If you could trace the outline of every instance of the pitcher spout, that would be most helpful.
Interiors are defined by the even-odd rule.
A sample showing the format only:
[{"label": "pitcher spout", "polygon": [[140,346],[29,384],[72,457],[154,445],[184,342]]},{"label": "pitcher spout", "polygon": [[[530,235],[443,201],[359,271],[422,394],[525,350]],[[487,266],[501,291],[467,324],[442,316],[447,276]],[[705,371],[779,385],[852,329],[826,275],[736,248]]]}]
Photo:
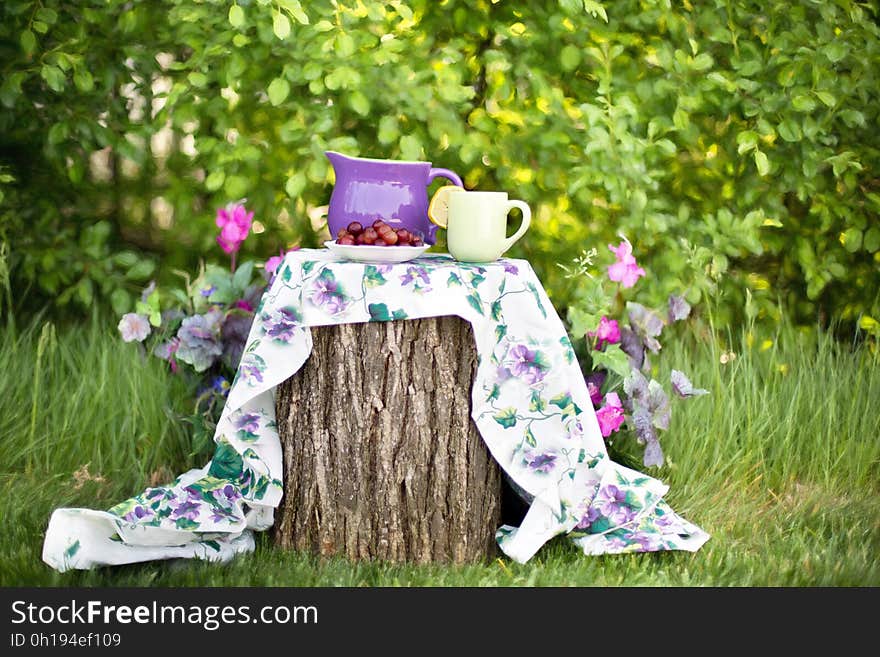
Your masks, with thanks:
[{"label": "pitcher spout", "polygon": [[331,163],[334,169],[338,171],[341,164],[345,162],[350,162],[356,159],[338,152],[332,151],[326,151],[325,155]]}]

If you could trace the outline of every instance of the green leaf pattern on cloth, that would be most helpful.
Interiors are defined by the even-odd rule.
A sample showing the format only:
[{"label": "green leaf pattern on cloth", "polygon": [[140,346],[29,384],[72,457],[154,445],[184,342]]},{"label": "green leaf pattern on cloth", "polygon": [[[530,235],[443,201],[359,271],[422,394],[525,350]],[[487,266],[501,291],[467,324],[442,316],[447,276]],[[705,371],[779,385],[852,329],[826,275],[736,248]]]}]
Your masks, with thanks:
[{"label": "green leaf pattern on cloth", "polygon": [[260,305],[216,432],[214,457],[204,468],[188,471],[166,486],[153,487],[107,511],[57,508],[50,519],[42,559],[58,570],[177,557],[225,560],[254,548],[252,532],[270,528],[282,494],[282,456],[274,416],[274,387],[300,369],[311,353],[311,326],[456,315],[472,324],[479,362],[472,389],[472,415],[484,441],[515,490],[531,505],[520,527],[498,527],[496,538],[502,550],[515,561],[527,562],[549,538],[565,533],[587,554],[699,549],[709,535],[675,514],[662,499],[668,489],[660,482],[609,460],[585,383],[565,329],[527,261],[504,259],[485,265],[458,263],[445,254],[428,254],[407,263],[376,265],[338,261],[327,250],[301,250],[289,253]]}]

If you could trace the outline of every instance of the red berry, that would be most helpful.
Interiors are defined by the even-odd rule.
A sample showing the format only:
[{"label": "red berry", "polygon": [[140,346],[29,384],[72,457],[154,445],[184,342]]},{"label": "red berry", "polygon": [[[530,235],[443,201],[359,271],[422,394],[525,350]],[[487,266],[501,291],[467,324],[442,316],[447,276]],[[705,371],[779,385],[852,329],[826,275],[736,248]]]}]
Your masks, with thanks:
[{"label": "red berry", "polygon": [[384,221],[382,219],[378,219],[373,222],[372,226],[374,229],[378,229],[382,226],[386,225]]},{"label": "red berry", "polygon": [[411,242],[412,247],[413,246],[421,246],[423,245],[423,241],[420,237],[416,236]]},{"label": "red berry", "polygon": [[342,228],[337,233],[337,239],[339,239],[350,235],[350,234],[346,229]]},{"label": "red berry", "polygon": [[408,230],[404,229],[397,229],[396,233],[400,241],[407,242],[409,241],[411,236]]},{"label": "red berry", "polygon": [[382,236],[384,241],[389,245],[396,245],[399,241],[398,235],[392,230],[389,229],[386,233]]},{"label": "red berry", "polygon": [[359,234],[363,231],[363,227],[361,223],[355,221],[350,223],[347,227],[347,231],[355,236]]},{"label": "red berry", "polygon": [[355,245],[356,243],[354,238],[349,235],[345,235],[347,236],[341,237],[337,240],[337,244],[344,245]]},{"label": "red berry", "polygon": [[373,241],[378,238],[378,234],[376,230],[372,228],[368,228],[362,233],[365,237],[370,239]]}]

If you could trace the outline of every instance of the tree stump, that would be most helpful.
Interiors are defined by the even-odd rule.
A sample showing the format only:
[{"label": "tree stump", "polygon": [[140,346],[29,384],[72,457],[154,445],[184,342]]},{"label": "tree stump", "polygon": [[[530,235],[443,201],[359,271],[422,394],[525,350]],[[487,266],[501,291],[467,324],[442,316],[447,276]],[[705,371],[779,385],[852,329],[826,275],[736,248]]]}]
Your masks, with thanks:
[{"label": "tree stump", "polygon": [[356,560],[465,563],[486,559],[495,553],[494,534],[500,519],[502,488],[501,473],[470,417],[470,392],[478,361],[470,324],[454,316],[379,323],[350,324],[313,328],[313,352],[302,369],[276,388],[276,417],[284,455],[284,493],[274,531],[276,545],[327,555],[340,554]]}]

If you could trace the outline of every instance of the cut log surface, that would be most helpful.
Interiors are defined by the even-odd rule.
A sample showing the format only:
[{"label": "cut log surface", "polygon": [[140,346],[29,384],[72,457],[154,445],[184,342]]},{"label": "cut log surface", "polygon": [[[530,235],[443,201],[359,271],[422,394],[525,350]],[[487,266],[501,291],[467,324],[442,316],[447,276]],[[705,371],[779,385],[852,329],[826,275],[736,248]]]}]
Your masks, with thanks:
[{"label": "cut log surface", "polygon": [[470,392],[478,360],[470,324],[456,317],[435,318],[312,328],[313,351],[303,368],[276,389],[276,416],[284,454],[284,493],[275,526],[275,542],[282,547],[310,551],[323,555],[339,554],[358,560],[465,563],[486,559],[495,553],[494,533],[499,524],[502,489],[500,469],[487,450],[471,418]]}]

